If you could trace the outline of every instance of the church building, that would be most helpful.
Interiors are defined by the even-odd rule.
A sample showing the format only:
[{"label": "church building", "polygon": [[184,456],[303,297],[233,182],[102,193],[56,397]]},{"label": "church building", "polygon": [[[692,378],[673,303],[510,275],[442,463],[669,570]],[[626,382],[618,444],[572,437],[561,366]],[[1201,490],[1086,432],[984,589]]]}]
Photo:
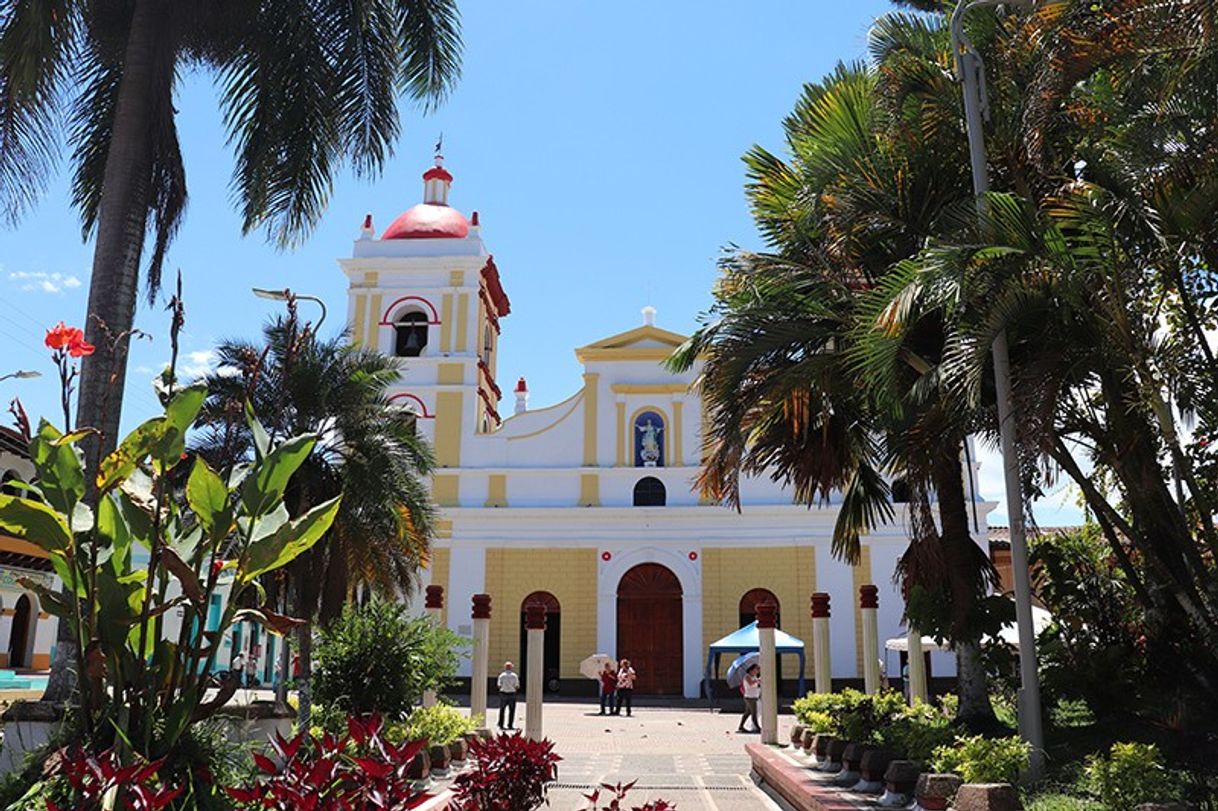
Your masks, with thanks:
[{"label": "church building", "polygon": [[[893,581],[894,566],[909,542],[899,503],[895,522],[863,540],[861,562],[851,567],[829,553],[838,505],[795,505],[792,491],[764,477],[742,482],[742,511],[703,501],[692,488],[701,461],[702,402],[692,384],[699,370],[674,375],[661,364],[687,337],[660,327],[653,308],[612,336],[571,336],[583,373],[563,402],[534,408],[528,401],[527,370],[512,370],[507,382],[499,380],[499,344],[510,339],[510,278],[519,269],[499,268],[484,242],[478,212],[468,218],[448,203],[453,179],[440,157],[424,174],[424,200],[396,218],[378,238],[369,214],[350,257],[338,261],[349,282],[348,320],[357,341],[403,359],[403,371],[392,398],[415,411],[420,430],[433,442],[438,465],[432,489],[443,518],[424,582],[444,587],[443,621],[457,633],[469,636],[471,598],[482,592],[492,596],[490,659],[494,671],[506,660],[523,663],[522,608],[535,600],[547,605],[546,680],[555,690],[595,689],[578,671],[581,660],[598,651],[633,660],[640,694],[699,696],[709,644],[752,621],[759,601],[777,602],[781,629],[806,642],[809,677],[812,672],[810,594],[830,594],[831,672],[835,680],[861,680],[863,656],[858,590],[868,583],[879,587],[880,639],[902,635],[902,601]],[[931,672],[940,677],[955,674],[951,656],[934,652]],[[980,519],[977,542],[985,543],[985,516],[995,505],[974,499]],[[791,662],[783,678],[797,675]]]}]

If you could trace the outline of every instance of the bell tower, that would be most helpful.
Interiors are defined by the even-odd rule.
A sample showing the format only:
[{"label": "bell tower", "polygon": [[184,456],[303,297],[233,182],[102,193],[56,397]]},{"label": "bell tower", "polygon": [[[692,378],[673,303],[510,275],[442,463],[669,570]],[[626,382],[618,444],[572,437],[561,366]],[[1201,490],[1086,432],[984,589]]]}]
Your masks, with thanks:
[{"label": "bell tower", "polygon": [[[448,202],[454,178],[444,166],[443,155],[436,154],[434,165],[423,172],[423,200],[397,217],[377,239],[372,213],[364,218],[351,258],[338,260],[348,279],[348,317],[354,341],[400,359],[401,375],[392,390],[392,400],[416,412],[420,431],[433,443],[439,467],[460,467],[467,438],[496,431],[501,421],[499,410],[502,393],[495,380],[501,319],[510,313],[510,302],[502,287],[496,263],[483,242],[477,211],[468,219]],[[443,494],[437,492],[437,501],[444,504]]]}]

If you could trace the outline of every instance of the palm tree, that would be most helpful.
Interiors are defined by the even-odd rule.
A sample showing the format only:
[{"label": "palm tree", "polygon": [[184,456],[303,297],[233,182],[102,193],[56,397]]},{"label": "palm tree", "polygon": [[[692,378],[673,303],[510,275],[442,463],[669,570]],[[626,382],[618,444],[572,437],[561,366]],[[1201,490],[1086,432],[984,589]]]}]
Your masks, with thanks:
[{"label": "palm tree", "polygon": [[[915,493],[909,505],[914,540],[900,570],[908,586],[951,596],[942,632],[956,644],[961,676],[961,719],[981,726],[994,721],[977,643],[985,627],[977,619],[994,570],[971,536],[959,459],[971,418],[946,403],[935,372],[945,335],[933,318],[881,346],[864,319],[893,265],[912,254],[940,228],[946,212],[969,196],[961,144],[943,129],[959,126],[958,115],[943,115],[954,100],[951,83],[933,68],[947,43],[942,30],[926,18],[893,14],[876,26],[877,67],[841,66],[821,83],[808,86],[785,125],[789,163],[757,147],[746,157],[754,216],[774,253],[733,252],[723,263],[712,318],[673,359],[683,369],[701,358],[706,362],[699,383],[710,414],[703,491],[738,505],[738,476],[769,474],[793,484],[798,500],[811,504],[839,488],[844,493],[832,550],[849,561],[858,559],[860,534],[894,516],[883,474],[900,475]],[[920,74],[922,99],[915,99],[900,82]],[[933,519],[929,493],[934,493],[939,521]]]},{"label": "palm tree", "polygon": [[[187,199],[187,186],[177,130],[174,94],[182,72],[208,70],[218,79],[221,106],[237,158],[233,186],[246,233],[262,228],[279,247],[292,246],[314,227],[326,208],[334,173],[349,163],[361,176],[378,174],[400,132],[398,95],[431,105],[443,100],[459,76],[461,45],[456,0],[212,0],[93,2],[82,0],[12,0],[0,10],[0,204],[12,221],[37,200],[54,168],[64,134],[73,154],[73,200],[81,214],[84,235],[96,237],[85,330],[97,351],[82,364],[77,422],[100,430],[88,453],[96,460],[113,448],[118,436],[127,363],[127,341],[134,319],[146,233],[154,233],[145,286],[150,301],[158,291],[165,254],[181,222]],[[66,668],[73,642],[60,630],[59,649],[46,698],[63,701],[72,689]]]},{"label": "palm tree", "polygon": [[[305,621],[299,635],[301,668],[306,681],[310,671],[313,622],[325,624],[338,617],[356,589],[366,589],[392,599],[405,596],[416,588],[419,568],[427,561],[434,528],[434,509],[427,480],[434,463],[429,445],[416,433],[413,413],[388,401],[387,390],[399,377],[398,361],[372,350],[349,345],[346,335],[328,340],[317,339],[308,326],[300,329],[293,311],[265,327],[262,345],[231,340],[218,347],[219,371],[208,377],[209,395],[200,416],[201,437],[196,450],[221,470],[247,457],[253,442],[243,413],[246,401],[272,436],[293,436],[306,425],[321,438],[290,484],[284,500],[292,517],[340,493],[344,502],[328,535],[290,566],[286,588],[278,589],[281,604]],[[301,693],[301,718],[309,717],[307,693]]]}]

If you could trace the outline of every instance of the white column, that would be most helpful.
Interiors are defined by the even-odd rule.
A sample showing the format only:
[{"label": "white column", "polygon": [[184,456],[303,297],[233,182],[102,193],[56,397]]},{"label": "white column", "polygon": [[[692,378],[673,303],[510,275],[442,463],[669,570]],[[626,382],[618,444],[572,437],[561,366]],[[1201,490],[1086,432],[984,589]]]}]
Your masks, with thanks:
[{"label": "white column", "polygon": [[[436,626],[441,625],[441,616],[443,605],[443,587],[439,585],[430,585],[426,587],[425,609],[427,614]],[[425,707],[433,707],[437,702],[436,690],[430,689],[424,692],[421,704]]]},{"label": "white column", "polygon": [[814,668],[814,688],[817,693],[832,693],[832,673],[830,657],[830,635],[829,631],[830,613],[830,594],[818,592],[812,595],[811,602]]},{"label": "white column", "polygon": [[544,680],[544,640],[546,620],[546,609],[543,603],[530,603],[526,608],[527,647],[526,712],[525,735],[532,740],[541,740],[543,736],[543,703],[542,696]]},{"label": "white column", "polygon": [[759,650],[761,681],[761,742],[772,746],[778,742],[777,702],[777,684],[780,675],[778,665],[775,640],[776,606],[772,603],[767,602],[757,605],[757,623],[759,638]]},{"label": "white column", "polygon": [[926,702],[928,697],[927,678],[921,632],[911,625],[908,630],[907,643],[907,655],[910,703],[917,701]]},{"label": "white column", "polygon": [[475,594],[473,598],[472,624],[473,628],[473,661],[471,691],[471,718],[483,716],[484,729],[487,722],[487,693],[489,642],[489,630],[491,611],[491,596],[484,594]]},{"label": "white column", "polygon": [[862,629],[862,655],[865,692],[869,694],[877,694],[880,689],[878,614],[878,588],[874,585],[862,585],[860,589],[860,602]]}]

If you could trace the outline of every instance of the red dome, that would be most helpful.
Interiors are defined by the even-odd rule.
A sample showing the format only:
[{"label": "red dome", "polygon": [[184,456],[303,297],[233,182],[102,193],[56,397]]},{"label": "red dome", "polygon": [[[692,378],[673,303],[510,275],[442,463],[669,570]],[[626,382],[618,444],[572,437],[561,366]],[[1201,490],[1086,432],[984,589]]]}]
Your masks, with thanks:
[{"label": "red dome", "polygon": [[466,238],[469,231],[469,224],[464,216],[454,208],[440,204],[421,203],[409,209],[394,220],[382,235],[381,239]]}]

